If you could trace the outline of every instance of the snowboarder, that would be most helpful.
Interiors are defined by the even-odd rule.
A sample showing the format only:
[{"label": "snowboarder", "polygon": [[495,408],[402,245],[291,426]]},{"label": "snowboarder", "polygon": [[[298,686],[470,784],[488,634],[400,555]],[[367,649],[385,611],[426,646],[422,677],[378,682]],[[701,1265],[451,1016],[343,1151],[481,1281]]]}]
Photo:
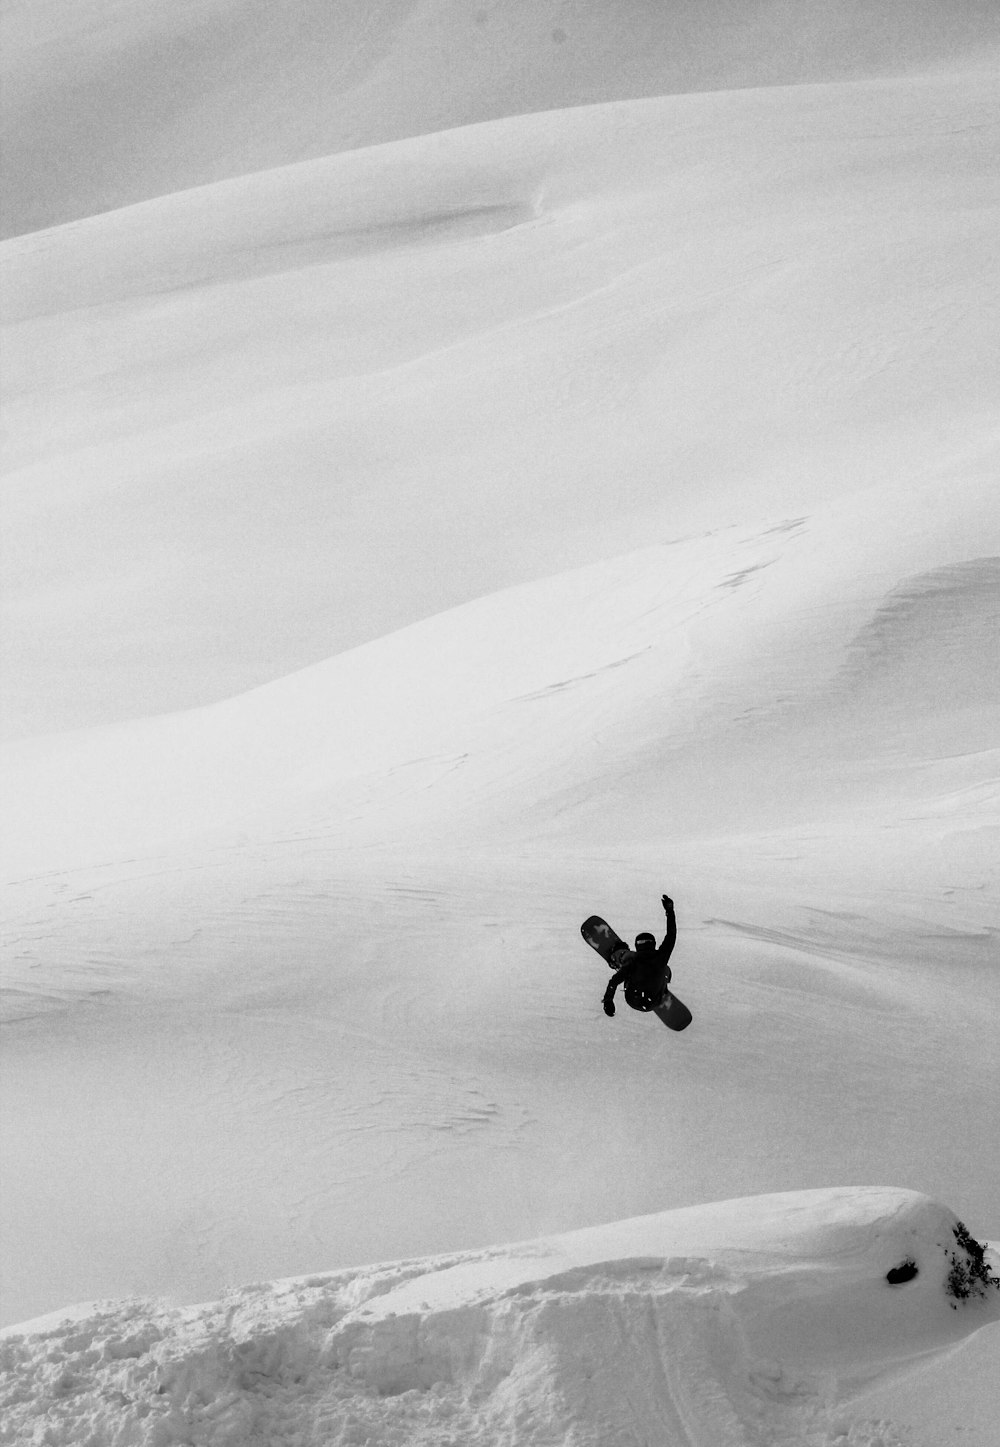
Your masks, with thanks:
[{"label": "snowboarder", "polygon": [[655,936],[647,932],[639,933],[635,939],[635,950],[625,950],[615,962],[617,966],[604,994],[603,1007],[606,1015],[615,1016],[614,995],[619,985],[623,984],[625,1001],[631,1008],[641,1011],[653,1010],[666,998],[672,975],[668,962],[676,941],[676,924],[673,901],[666,895],[662,895],[662,903],[666,917],[667,931],[663,942],[657,948]]}]

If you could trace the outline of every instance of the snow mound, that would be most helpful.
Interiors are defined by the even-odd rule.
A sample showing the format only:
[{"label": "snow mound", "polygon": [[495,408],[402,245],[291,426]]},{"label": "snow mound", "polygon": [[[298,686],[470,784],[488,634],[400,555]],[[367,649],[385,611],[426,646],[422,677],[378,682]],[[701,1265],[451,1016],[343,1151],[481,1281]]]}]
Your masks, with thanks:
[{"label": "snow mound", "polygon": [[384,1444],[599,1444],[603,1447],[733,1447],[737,1444],[892,1444],[900,1440],[888,1424],[848,1419],[838,1403],[1000,1318],[1000,1295],[989,1282],[968,1297],[950,1292],[957,1260],[975,1265],[964,1244],[970,1239],[952,1213],[919,1193],[887,1188],[839,1188],[746,1198],[651,1215],[507,1247],[242,1288],[216,1303],[184,1309],[142,1302],[96,1305],[6,1330],[1,1341],[8,1443],[244,1446],[267,1443]]}]

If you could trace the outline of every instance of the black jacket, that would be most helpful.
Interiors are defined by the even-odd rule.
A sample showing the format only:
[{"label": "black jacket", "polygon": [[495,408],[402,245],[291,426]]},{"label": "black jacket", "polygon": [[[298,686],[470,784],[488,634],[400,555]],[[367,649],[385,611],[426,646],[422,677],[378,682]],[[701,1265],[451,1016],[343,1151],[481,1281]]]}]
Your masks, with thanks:
[{"label": "black jacket", "polygon": [[668,962],[676,942],[676,918],[671,906],[666,910],[667,932],[663,941],[655,950],[638,952],[632,949],[623,954],[621,963],[609,981],[604,997],[604,1004],[612,1003],[618,986],[623,984],[626,1003],[634,1009],[648,1011],[659,1003],[672,977]]}]

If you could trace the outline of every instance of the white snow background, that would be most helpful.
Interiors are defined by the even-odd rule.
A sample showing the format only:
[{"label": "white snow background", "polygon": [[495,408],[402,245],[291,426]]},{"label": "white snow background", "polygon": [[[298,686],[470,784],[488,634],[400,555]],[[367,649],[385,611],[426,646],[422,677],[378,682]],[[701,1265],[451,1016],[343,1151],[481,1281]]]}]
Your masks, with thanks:
[{"label": "white snow background", "polygon": [[[979,1240],[1000,1238],[998,999],[1000,759],[1000,150],[997,13],[989,3],[683,5],[395,0],[391,3],[55,0],[5,6],[4,568],[2,793],[6,936],[0,1204],[3,1238],[3,1441],[93,1447],[431,1443],[587,1447],[997,1447],[997,1292],[956,1301],[946,1289],[959,1218]],[[675,984],[695,1018],[685,1035],[599,1002],[608,971],[578,935],[592,911],[626,934],[659,926],[663,890],[678,902]],[[907,1259],[919,1274],[891,1287],[885,1273]]]}]

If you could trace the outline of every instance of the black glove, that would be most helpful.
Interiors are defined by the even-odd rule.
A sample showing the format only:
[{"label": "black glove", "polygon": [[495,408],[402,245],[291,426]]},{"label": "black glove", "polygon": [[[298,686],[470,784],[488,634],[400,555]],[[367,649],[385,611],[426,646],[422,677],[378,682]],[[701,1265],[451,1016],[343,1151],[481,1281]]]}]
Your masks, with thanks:
[{"label": "black glove", "polygon": [[603,1002],[603,1008],[606,1015],[612,1018],[615,1014],[615,1006],[613,1000],[605,999]]},{"label": "black glove", "polygon": [[674,907],[672,899],[668,895],[664,894],[661,898],[664,911],[668,913],[672,911]]}]

